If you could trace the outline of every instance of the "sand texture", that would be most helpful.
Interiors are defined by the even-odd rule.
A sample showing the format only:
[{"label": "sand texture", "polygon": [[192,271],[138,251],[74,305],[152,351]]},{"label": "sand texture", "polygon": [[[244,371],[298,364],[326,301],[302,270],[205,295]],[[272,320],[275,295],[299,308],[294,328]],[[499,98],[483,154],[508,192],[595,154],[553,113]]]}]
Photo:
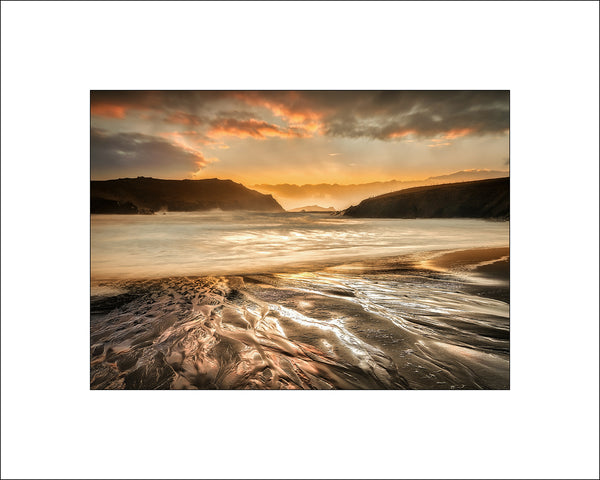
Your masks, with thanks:
[{"label": "sand texture", "polygon": [[[91,306],[91,389],[460,389],[509,388],[509,346],[508,287],[502,273],[508,249],[481,249],[457,252],[433,252],[425,256],[397,257],[344,265],[315,271],[242,276],[180,277],[146,280],[105,281],[93,286]],[[504,293],[500,295],[487,294],[492,288]]]}]

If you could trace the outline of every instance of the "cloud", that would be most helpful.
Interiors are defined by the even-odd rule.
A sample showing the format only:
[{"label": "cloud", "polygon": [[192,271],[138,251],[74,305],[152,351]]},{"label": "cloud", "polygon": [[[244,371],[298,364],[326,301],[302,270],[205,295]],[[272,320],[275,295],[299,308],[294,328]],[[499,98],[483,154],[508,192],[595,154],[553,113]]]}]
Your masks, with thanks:
[{"label": "cloud", "polygon": [[341,153],[329,153],[328,156],[337,156],[341,155]]},{"label": "cloud", "polygon": [[472,128],[462,128],[460,129],[453,129],[443,133],[442,135],[444,139],[453,139],[465,136],[466,135],[473,133],[474,129]]},{"label": "cloud", "polygon": [[197,126],[206,123],[205,119],[195,115],[179,111],[168,114],[163,120],[166,123],[177,124],[182,125],[193,126]]},{"label": "cloud", "polygon": [[90,97],[91,105],[113,105],[124,106],[129,109],[140,110],[152,109],[159,111],[181,110],[194,113],[194,110],[198,110],[220,99],[231,97],[232,92],[224,91],[197,91],[175,90],[161,91],[139,90],[96,90],[90,92]]},{"label": "cloud", "polygon": [[216,118],[235,118],[239,120],[247,120],[252,119],[256,114],[247,110],[222,110],[217,112],[216,113]]},{"label": "cloud", "polygon": [[139,91],[90,91],[90,110],[92,115],[110,118],[124,118],[133,110],[139,110],[143,111],[152,110],[159,110],[162,104],[163,96],[161,92]]},{"label": "cloud", "polygon": [[179,130],[175,131],[171,131],[158,133],[159,136],[182,148],[195,151],[201,148],[211,148],[228,149],[229,147],[220,141],[210,137],[203,133],[197,130]]},{"label": "cloud", "polygon": [[329,136],[386,140],[402,139],[411,135],[420,137],[447,134],[453,139],[458,131],[465,135],[481,135],[489,133],[505,133],[509,126],[509,91],[301,91],[297,92],[275,91],[255,92],[234,92],[235,98],[247,104],[266,108],[276,115],[290,122],[297,122],[301,125],[310,122],[317,126],[316,131]]},{"label": "cloud", "polygon": [[139,133],[121,133],[111,134],[104,130],[92,128],[90,142],[92,173],[92,177],[110,175],[114,171],[124,172],[129,175],[158,175],[162,172],[167,172],[171,175],[188,175],[192,172],[204,167],[214,159],[205,159],[202,153],[186,146],[174,143],[166,139]]},{"label": "cloud", "polygon": [[325,133],[335,137],[366,138],[384,140],[402,139],[406,137],[428,137],[440,135],[447,139],[453,139],[468,135],[481,135],[493,133],[504,133],[509,127],[509,117],[508,102],[500,102],[497,95],[482,95],[450,92],[446,98],[438,98],[438,95],[418,95],[410,102],[402,96],[384,107],[374,115],[372,110],[359,108],[354,116],[338,113],[324,120],[326,124]]},{"label": "cloud", "polygon": [[252,137],[259,139],[264,139],[267,137],[281,137],[285,138],[302,137],[307,134],[303,129],[291,127],[287,128],[277,126],[277,125],[255,119],[243,120],[232,118],[214,120],[211,124],[211,129],[206,133],[210,137],[232,136],[242,138]]},{"label": "cloud", "polygon": [[109,118],[117,118],[121,119],[126,117],[126,107],[121,105],[105,104],[100,103],[91,105],[91,114],[95,116],[99,116]]},{"label": "cloud", "polygon": [[325,113],[323,106],[314,103],[304,94],[307,92],[291,91],[240,91],[232,93],[235,98],[251,106],[256,106],[264,108],[271,111],[275,116],[282,118],[293,124],[315,123],[320,120]]},{"label": "cloud", "polygon": [[399,128],[401,129],[390,131],[392,132],[387,133],[386,137],[390,139],[399,138],[403,138],[409,136],[413,136],[418,134],[417,130],[416,130],[412,128]]},{"label": "cloud", "polygon": [[[509,128],[509,91],[503,91],[138,91],[94,91],[91,95],[91,110],[93,115],[122,119],[133,111],[155,111],[168,123],[192,126],[203,126],[214,135],[229,135],[262,139],[269,136],[290,137],[321,135],[348,138],[362,138],[385,141],[405,141],[417,138],[441,136],[449,140],[471,135],[506,134]],[[277,125],[273,121],[273,117],[278,118]]]}]

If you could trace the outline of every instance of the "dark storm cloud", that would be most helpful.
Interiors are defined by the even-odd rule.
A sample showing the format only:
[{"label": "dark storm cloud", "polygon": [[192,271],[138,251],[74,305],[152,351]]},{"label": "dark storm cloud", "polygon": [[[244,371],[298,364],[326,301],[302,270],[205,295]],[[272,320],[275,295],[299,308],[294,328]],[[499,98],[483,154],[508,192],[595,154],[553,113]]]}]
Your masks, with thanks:
[{"label": "dark storm cloud", "polygon": [[509,91],[313,91],[291,92],[276,91],[272,92],[237,92],[237,98],[250,104],[267,108],[280,116],[307,121],[319,120],[321,133],[329,136],[386,140],[411,134],[421,137],[446,134],[452,137],[505,132],[509,127]]},{"label": "dark storm cloud", "polygon": [[150,171],[167,166],[172,170],[189,172],[207,164],[204,157],[198,152],[180,147],[169,141],[161,138],[137,133],[124,133],[110,134],[102,130],[94,128],[91,131],[91,141],[90,145],[92,166],[95,174],[118,169],[127,171],[136,169],[142,172]]},{"label": "dark storm cloud", "polygon": [[196,126],[206,123],[206,119],[197,115],[187,113],[178,111],[171,113],[162,120],[166,123],[185,125]]},{"label": "dark storm cloud", "polygon": [[[425,110],[406,114],[389,120],[382,118],[375,122],[370,117],[335,115],[326,119],[325,124],[325,133],[332,136],[355,138],[365,137],[373,139],[386,140],[411,134],[420,137],[426,137],[438,135],[463,136],[469,134],[480,135],[503,132],[509,128],[508,111],[501,108],[471,110],[449,109],[445,104],[435,108],[430,107]],[[462,135],[457,133],[462,131]]]},{"label": "dark storm cloud", "polygon": [[262,105],[272,109],[277,109],[290,117],[296,114],[310,118],[318,118],[322,124],[322,132],[327,135],[356,138],[363,137],[385,140],[393,137],[395,133],[413,130],[415,135],[428,136],[459,129],[468,129],[475,134],[481,134],[505,131],[509,126],[509,97],[507,91],[384,91],[380,92],[360,91],[309,91],[307,92],[248,92],[248,99],[255,104]]},{"label": "dark storm cloud", "polygon": [[163,103],[163,97],[162,92],[142,91],[90,91],[90,102],[92,115],[117,118],[124,118],[130,110],[161,110]]},{"label": "dark storm cloud", "polygon": [[362,137],[385,140],[404,135],[410,132],[417,136],[431,136],[459,130],[474,134],[482,134],[502,132],[509,128],[509,111],[508,92],[504,91],[425,91],[385,91],[380,92],[303,92],[293,103],[290,111],[306,112],[308,111],[319,112],[324,134],[332,136],[356,138]]},{"label": "dark storm cloud", "polygon": [[205,105],[222,98],[230,97],[230,92],[222,91],[118,91],[101,90],[91,91],[90,98],[92,114],[113,108],[123,108],[127,111],[136,110],[154,110],[160,112],[168,112],[172,110],[180,110],[194,114],[198,113]]},{"label": "dark storm cloud", "polygon": [[326,136],[387,140],[411,134],[422,137],[438,135],[463,136],[505,132],[509,127],[509,91],[198,91],[118,92],[102,91],[92,93],[92,114],[122,118],[131,110],[158,110],[168,114],[161,118],[188,125],[201,125],[215,102],[226,102],[226,109],[220,108],[218,114],[213,110],[211,122],[222,121],[223,112],[240,112],[240,116],[231,115],[236,121],[268,121],[262,117],[267,111],[279,118],[291,128],[315,127],[311,131],[317,131]]}]

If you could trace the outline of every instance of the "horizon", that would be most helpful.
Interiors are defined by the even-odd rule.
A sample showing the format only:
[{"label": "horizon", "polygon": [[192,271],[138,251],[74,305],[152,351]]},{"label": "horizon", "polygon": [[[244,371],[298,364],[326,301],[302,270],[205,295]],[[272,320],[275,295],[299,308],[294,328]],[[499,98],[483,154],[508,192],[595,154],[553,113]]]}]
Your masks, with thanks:
[{"label": "horizon", "polygon": [[[211,177],[193,178],[161,178],[148,175],[142,175],[100,179],[91,178],[90,181],[106,181],[128,179],[137,179],[142,178],[160,180],[170,180],[174,181],[191,180],[230,180],[248,187],[249,188],[263,185],[276,186],[295,186],[299,187],[327,185],[336,186],[358,186],[367,185],[375,183],[390,183],[394,182],[405,183],[418,182],[457,174],[468,173],[491,173],[496,174],[501,173],[509,176],[509,170],[497,171],[486,169],[472,169],[470,170],[463,170],[456,172],[451,172],[445,175],[436,176],[424,178],[405,180],[394,178],[386,180],[378,180],[370,182],[354,183],[350,184],[346,183],[311,183],[299,184],[295,183],[263,184],[247,185],[241,182],[237,182],[230,178]],[[472,181],[470,180],[458,180],[460,181],[448,183],[458,183],[462,181]]]}]

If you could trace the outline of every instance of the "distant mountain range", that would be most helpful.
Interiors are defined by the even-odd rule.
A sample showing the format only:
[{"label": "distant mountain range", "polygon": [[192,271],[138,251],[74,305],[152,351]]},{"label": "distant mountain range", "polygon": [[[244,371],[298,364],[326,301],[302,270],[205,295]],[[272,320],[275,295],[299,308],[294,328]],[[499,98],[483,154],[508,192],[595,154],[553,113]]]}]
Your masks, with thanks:
[{"label": "distant mountain range", "polygon": [[327,207],[327,208],[316,205],[312,205],[308,206],[300,207],[288,210],[286,211],[291,212],[333,212],[338,211],[333,207]]},{"label": "distant mountain range", "polygon": [[231,180],[207,179],[199,180],[166,180],[143,177],[100,181],[91,181],[91,213],[152,213],[159,210],[178,211],[198,211],[215,209],[228,210],[246,210],[268,212],[284,212],[283,208],[271,195],[259,193]]},{"label": "distant mountain range", "polygon": [[419,186],[479,180],[483,179],[507,177],[508,171],[502,171],[479,169],[461,171],[445,175],[429,177],[422,180],[407,181],[393,180],[389,181],[342,185],[338,184],[307,184],[303,185],[289,184],[257,184],[250,187],[262,193],[273,195],[281,205],[289,211],[299,205],[323,204],[331,205],[338,210],[342,210],[367,198],[373,196]]},{"label": "distant mountain range", "polygon": [[509,219],[510,198],[509,177],[493,179],[418,187],[406,189],[366,199],[356,206],[351,206],[342,213],[349,217],[390,218],[490,218]]}]

